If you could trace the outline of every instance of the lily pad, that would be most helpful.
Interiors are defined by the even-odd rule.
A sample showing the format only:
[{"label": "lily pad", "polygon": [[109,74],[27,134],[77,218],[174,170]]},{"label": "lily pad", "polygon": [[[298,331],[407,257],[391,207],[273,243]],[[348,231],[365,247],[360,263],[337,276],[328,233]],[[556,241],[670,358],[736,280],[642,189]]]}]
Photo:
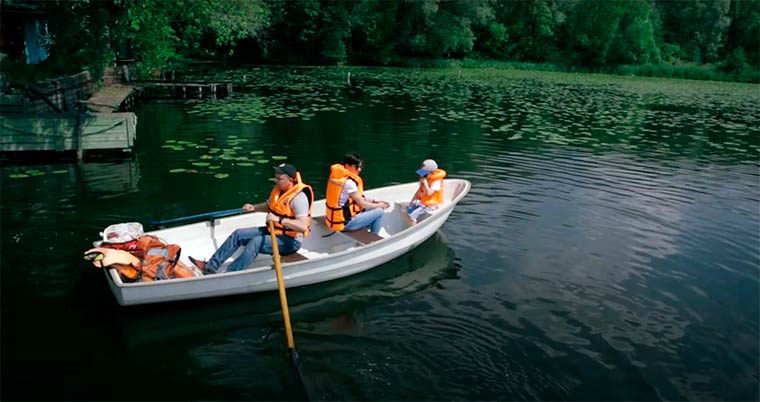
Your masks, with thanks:
[{"label": "lily pad", "polygon": [[225,173],[219,173],[214,175],[215,178],[222,179],[229,177],[229,174]]},{"label": "lily pad", "polygon": [[169,170],[170,173],[177,173],[186,172],[187,170],[183,168],[177,168]]},{"label": "lily pad", "polygon": [[206,162],[193,162],[192,165],[195,166],[202,167],[206,167],[210,165],[210,163]]},{"label": "lily pad", "polygon": [[21,173],[19,174],[11,174],[8,176],[12,179],[25,178],[29,177],[29,175]]},{"label": "lily pad", "polygon": [[287,156],[281,156],[277,155],[275,156],[271,156],[271,159],[274,160],[283,160],[287,159]]}]

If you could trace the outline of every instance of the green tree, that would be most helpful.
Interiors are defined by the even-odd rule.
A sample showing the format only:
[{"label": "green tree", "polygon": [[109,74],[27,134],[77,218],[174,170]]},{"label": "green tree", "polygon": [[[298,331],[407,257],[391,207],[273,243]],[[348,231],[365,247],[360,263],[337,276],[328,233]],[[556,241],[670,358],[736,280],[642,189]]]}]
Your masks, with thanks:
[{"label": "green tree", "polygon": [[557,11],[553,0],[512,1],[502,0],[494,7],[498,10],[495,18],[507,27],[507,34],[510,39],[507,52],[510,58],[522,61],[543,61],[555,59],[556,47]]},{"label": "green tree", "polygon": [[614,43],[610,50],[608,62],[616,64],[643,64],[660,62],[660,52],[656,35],[656,11],[652,3],[648,0],[626,2],[621,12],[621,19],[614,39]]},{"label": "green tree", "polygon": [[568,3],[567,18],[564,25],[565,31],[564,37],[567,52],[573,62],[582,65],[592,65],[597,66],[606,64],[610,48],[613,43],[620,21],[619,4],[615,1],[580,1]]},{"label": "green tree", "polygon": [[262,2],[255,0],[117,0],[125,11],[124,23],[126,37],[130,39],[144,67],[143,71],[166,68],[170,63],[182,60],[188,57],[209,57],[218,56],[221,49],[230,54],[238,39],[256,38],[269,22],[269,11]]},{"label": "green tree", "polygon": [[322,11],[320,21],[319,35],[320,39],[320,54],[323,60],[329,63],[343,63],[347,60],[350,46],[353,28],[361,19],[359,4],[352,1],[335,1],[325,0],[322,5]]},{"label": "green tree", "polygon": [[[760,69],[760,0],[735,0],[731,3],[729,14],[731,20],[728,28],[727,35],[726,50],[730,56],[740,59],[745,56],[747,61],[757,69]],[[734,53],[741,48],[741,53]]]},{"label": "green tree", "polygon": [[571,60],[580,65],[589,66],[601,66],[609,64],[646,63],[660,60],[655,30],[657,25],[653,7],[649,0],[610,0],[608,1],[569,1],[564,3],[567,17],[564,22],[562,39],[567,44],[566,52]]},{"label": "green tree", "polygon": [[48,28],[52,38],[50,49],[50,59],[48,64],[58,66],[54,71],[59,74],[67,74],[77,72],[84,68],[94,71],[96,76],[100,74],[105,66],[112,60],[114,55],[110,45],[121,34],[118,22],[120,11],[113,2],[94,2],[86,0],[68,0],[42,2],[45,14],[55,18],[48,18]]},{"label": "green tree", "polygon": [[318,35],[320,26],[321,4],[320,0],[267,0],[266,4],[271,14],[271,24],[262,36],[261,42],[264,55],[268,60],[284,63],[309,63],[316,62],[315,51],[318,47]]},{"label": "green tree", "polygon": [[436,0],[402,0],[398,13],[399,23],[398,39],[400,51],[404,54],[414,56],[439,57],[462,56],[467,54],[473,50],[475,42],[474,26],[486,26],[493,17],[493,11],[488,0],[450,0],[446,1]]},{"label": "green tree", "polygon": [[485,26],[479,27],[475,31],[477,37],[474,50],[482,55],[498,59],[507,59],[508,56],[507,47],[510,37],[504,24],[495,20],[486,22]]},{"label": "green tree", "polygon": [[682,57],[689,61],[704,63],[715,61],[723,54],[728,26],[730,22],[729,11],[731,0],[692,0],[686,1],[656,0],[656,6],[661,16],[663,25],[663,38],[665,42],[678,45],[682,50]]},{"label": "green tree", "polygon": [[288,63],[343,63],[347,61],[352,43],[352,33],[354,28],[361,20],[363,3],[351,1],[309,0],[268,0],[268,6],[272,12],[272,24],[265,36],[265,49],[270,60]]},{"label": "green tree", "polygon": [[356,44],[351,48],[358,56],[358,60],[386,65],[395,61],[398,56],[396,49],[398,44],[397,37],[399,28],[398,23],[399,1],[379,0],[361,0],[357,7],[357,23],[352,34],[352,41]]}]

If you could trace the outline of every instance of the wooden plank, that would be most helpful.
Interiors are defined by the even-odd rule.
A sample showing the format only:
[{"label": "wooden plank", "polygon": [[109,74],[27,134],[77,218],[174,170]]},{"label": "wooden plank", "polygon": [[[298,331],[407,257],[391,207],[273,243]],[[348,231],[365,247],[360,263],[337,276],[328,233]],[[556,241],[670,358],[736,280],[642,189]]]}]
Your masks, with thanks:
[{"label": "wooden plank", "polygon": [[32,144],[21,144],[17,143],[7,144],[0,144],[0,151],[5,152],[32,151],[62,151],[61,147],[58,143],[50,142],[39,142]]},{"label": "wooden plank", "polygon": [[111,112],[115,112],[135,90],[135,87],[128,85],[110,85],[102,88],[85,102],[89,107],[104,113]]},{"label": "wooden plank", "polygon": [[88,143],[109,142],[120,142],[126,144],[128,140],[128,137],[125,132],[114,131],[113,133],[100,133],[92,135],[87,136],[83,136],[83,141]]},{"label": "wooden plank", "polygon": [[283,263],[290,263],[307,260],[309,259],[305,256],[296,252],[291,254],[285,255],[281,255],[280,258]]},{"label": "wooden plank", "polygon": [[[367,244],[384,239],[384,238],[376,234],[374,234],[366,230],[360,230],[349,232],[343,231],[339,232],[351,238],[364,244]],[[312,219],[326,226],[326,218],[323,216],[313,217]]]},{"label": "wooden plank", "polygon": [[362,243],[367,244],[371,243],[376,241],[383,240],[383,237],[365,230],[357,230],[359,231],[345,232],[340,232]]},{"label": "wooden plank", "polygon": [[96,144],[83,143],[82,150],[117,150],[132,151],[126,145],[125,143],[121,142],[100,142]]}]

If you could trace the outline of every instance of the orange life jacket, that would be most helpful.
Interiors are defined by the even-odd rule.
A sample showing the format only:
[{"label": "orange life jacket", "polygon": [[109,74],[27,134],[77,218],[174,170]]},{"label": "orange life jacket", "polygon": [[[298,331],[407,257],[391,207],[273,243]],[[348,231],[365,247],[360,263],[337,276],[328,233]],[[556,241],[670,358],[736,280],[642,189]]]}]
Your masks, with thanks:
[{"label": "orange life jacket", "polygon": [[126,251],[138,258],[142,259],[143,255],[143,251],[139,242],[137,239],[122,243],[113,243],[103,242],[100,247],[106,248]]},{"label": "orange life jacket", "polygon": [[[418,198],[423,205],[429,206],[433,206],[437,205],[442,204],[444,200],[443,187],[443,181],[441,184],[441,189],[436,191],[429,195],[426,192],[422,186],[419,187],[417,194]],[[427,178],[428,185],[432,185],[432,183],[438,180],[442,180],[446,176],[446,172],[442,169],[438,169],[428,175]]]},{"label": "orange life jacket", "polygon": [[195,277],[193,270],[180,261],[181,248],[174,244],[167,244],[155,236],[149,235],[144,235],[134,241],[114,244],[104,243],[101,247],[127,251],[141,260],[140,266],[135,268],[121,264],[115,264],[109,267],[115,268],[124,279],[128,281],[140,280],[144,282],[176,278]]},{"label": "orange life jacket", "polygon": [[[291,202],[302,190],[308,198],[309,205],[307,225],[307,229],[303,233],[304,238],[308,236],[310,231],[310,227],[311,213],[313,201],[313,192],[312,187],[302,182],[300,172],[296,172],[296,181],[292,187],[283,193],[276,185],[270,194],[268,208],[270,212],[280,217],[293,219],[297,217],[291,207]],[[297,237],[299,232],[289,229],[278,222],[273,222],[275,235],[285,235],[293,237]]]},{"label": "orange life jacket", "polygon": [[329,228],[334,231],[341,231],[350,220],[354,216],[362,211],[362,207],[353,200],[350,196],[344,205],[339,205],[340,196],[346,180],[353,180],[357,185],[359,195],[363,197],[363,180],[358,175],[351,172],[341,164],[334,164],[330,166],[330,176],[328,180],[325,199],[326,211],[326,223]]},{"label": "orange life jacket", "polygon": [[144,235],[137,239],[140,244],[143,251],[142,268],[142,272],[141,281],[146,282],[156,280],[191,277],[195,276],[192,270],[179,260],[181,252],[181,248],[175,244],[167,244],[153,235]]}]

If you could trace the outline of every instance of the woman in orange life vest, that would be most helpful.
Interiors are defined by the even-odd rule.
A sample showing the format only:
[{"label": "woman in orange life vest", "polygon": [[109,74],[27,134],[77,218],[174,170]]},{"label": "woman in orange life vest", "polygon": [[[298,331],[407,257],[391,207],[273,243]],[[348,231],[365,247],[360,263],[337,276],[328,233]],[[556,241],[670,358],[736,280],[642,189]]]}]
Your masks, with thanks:
[{"label": "woman in orange life vest", "polygon": [[[280,253],[284,255],[295,253],[300,249],[303,240],[309,233],[313,195],[312,188],[303,182],[299,173],[293,165],[284,163],[273,167],[275,174],[275,185],[267,202],[256,204],[244,204],[241,209],[245,212],[252,212],[257,211],[268,212],[266,220],[273,222]],[[228,267],[225,271],[237,271],[246,269],[254,260],[259,253],[272,254],[272,237],[269,233],[266,225],[261,227],[238,229],[231,234],[207,262],[190,257],[190,261],[205,273],[218,273],[221,266],[239,247],[244,246],[244,250]]]},{"label": "woman in orange life vest", "polygon": [[416,171],[420,178],[420,183],[418,188],[411,200],[409,205],[406,210],[413,222],[417,222],[418,217],[422,214],[433,210],[443,203],[443,179],[446,175],[446,172],[438,167],[437,163],[431,159],[427,159],[422,162],[421,168]]},{"label": "woman in orange life vest", "polygon": [[364,197],[363,181],[359,176],[363,166],[363,159],[358,153],[350,153],[345,155],[342,164],[333,164],[330,168],[331,172],[328,181],[326,193],[326,224],[332,231],[353,231],[369,229],[373,234],[378,234],[381,228],[384,209],[389,207],[389,203],[385,201],[370,199]]}]

